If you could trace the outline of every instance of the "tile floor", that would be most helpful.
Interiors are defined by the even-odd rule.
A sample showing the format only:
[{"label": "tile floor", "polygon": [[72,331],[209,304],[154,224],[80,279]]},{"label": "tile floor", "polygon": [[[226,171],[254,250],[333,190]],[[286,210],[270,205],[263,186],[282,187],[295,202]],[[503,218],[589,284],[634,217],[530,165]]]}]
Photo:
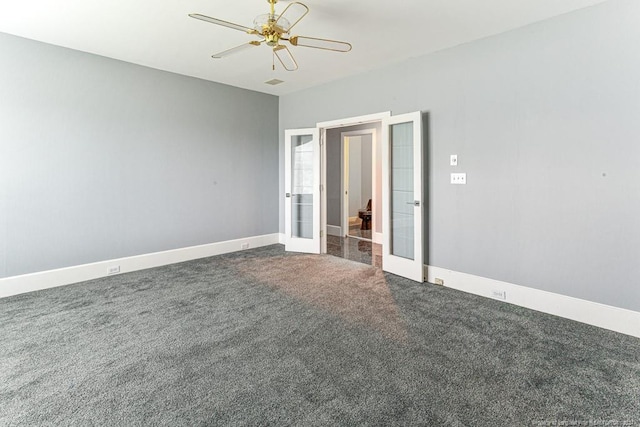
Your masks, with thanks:
[{"label": "tile floor", "polygon": [[371,229],[366,230],[362,230],[361,227],[362,220],[359,218],[350,219],[349,228],[349,236],[359,237],[366,239],[372,239],[372,233]]},{"label": "tile floor", "polygon": [[327,252],[328,254],[375,266],[381,268],[382,266],[382,260],[381,245],[373,243],[370,241],[350,237],[327,236]]}]

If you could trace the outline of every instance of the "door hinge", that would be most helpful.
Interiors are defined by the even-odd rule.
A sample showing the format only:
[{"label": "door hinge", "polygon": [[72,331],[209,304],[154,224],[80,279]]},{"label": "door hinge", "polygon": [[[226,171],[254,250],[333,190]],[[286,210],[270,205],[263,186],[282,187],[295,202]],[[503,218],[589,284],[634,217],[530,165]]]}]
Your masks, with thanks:
[{"label": "door hinge", "polygon": [[320,230],[320,237],[323,237],[323,230]]}]

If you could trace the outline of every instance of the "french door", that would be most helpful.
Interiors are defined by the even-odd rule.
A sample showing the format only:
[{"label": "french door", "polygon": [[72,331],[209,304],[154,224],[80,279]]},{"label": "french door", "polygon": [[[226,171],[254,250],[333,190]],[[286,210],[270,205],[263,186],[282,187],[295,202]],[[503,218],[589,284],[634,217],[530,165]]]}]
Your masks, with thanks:
[{"label": "french door", "polygon": [[296,252],[320,253],[320,156],[319,131],[316,127],[307,129],[299,129],[285,130],[285,250]]},{"label": "french door", "polygon": [[383,206],[383,270],[420,282],[424,281],[423,272],[423,215],[422,138],[422,123],[420,111],[391,117],[382,120],[382,162],[383,184],[382,192]]},{"label": "french door", "polygon": [[[383,270],[417,281],[423,282],[423,184],[422,121],[420,112],[393,116],[386,116],[380,119],[382,123],[382,196]],[[321,253],[321,225],[324,229],[327,224],[321,224],[320,171],[321,159],[319,136],[319,128],[285,130],[285,247],[287,251]],[[348,118],[340,126],[351,125]],[[363,123],[354,118],[353,124]]]}]

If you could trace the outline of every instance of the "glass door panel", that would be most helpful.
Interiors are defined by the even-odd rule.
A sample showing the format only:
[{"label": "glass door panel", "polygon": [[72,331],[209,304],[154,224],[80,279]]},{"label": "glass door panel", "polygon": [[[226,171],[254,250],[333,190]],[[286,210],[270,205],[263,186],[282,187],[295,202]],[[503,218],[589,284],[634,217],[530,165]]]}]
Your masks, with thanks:
[{"label": "glass door panel", "polygon": [[391,156],[391,224],[390,230],[391,236],[390,254],[413,260],[414,256],[414,219],[413,146],[413,126],[411,122],[390,125],[389,133]]},{"label": "glass door panel", "polygon": [[313,239],[313,211],[314,207],[313,198],[313,162],[314,158],[313,141],[313,135],[294,135],[292,139],[292,189],[291,193],[292,201],[291,205],[292,227],[292,238]]},{"label": "glass door panel", "polygon": [[285,250],[290,251],[316,253],[320,253],[320,211],[319,206],[320,194],[319,190],[320,180],[320,164],[319,137],[317,128],[308,129],[286,130],[285,135]]}]

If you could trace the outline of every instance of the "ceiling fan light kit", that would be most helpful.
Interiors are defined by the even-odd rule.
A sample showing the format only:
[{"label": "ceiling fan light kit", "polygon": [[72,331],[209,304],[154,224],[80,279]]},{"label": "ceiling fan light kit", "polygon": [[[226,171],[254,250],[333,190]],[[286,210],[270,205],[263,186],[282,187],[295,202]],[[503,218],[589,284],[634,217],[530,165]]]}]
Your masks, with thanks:
[{"label": "ceiling fan light kit", "polygon": [[270,5],[270,13],[258,15],[254,20],[254,27],[252,28],[200,14],[189,14],[190,17],[243,32],[260,37],[261,40],[254,40],[212,55],[213,58],[218,59],[264,44],[272,48],[273,54],[287,71],[295,71],[299,67],[287,45],[280,43],[285,41],[293,46],[319,49],[337,52],[349,52],[353,46],[347,42],[306,36],[290,35],[291,29],[301,21],[309,12],[309,7],[299,2],[292,2],[279,15],[275,13],[275,5],[278,0],[267,0]]}]

